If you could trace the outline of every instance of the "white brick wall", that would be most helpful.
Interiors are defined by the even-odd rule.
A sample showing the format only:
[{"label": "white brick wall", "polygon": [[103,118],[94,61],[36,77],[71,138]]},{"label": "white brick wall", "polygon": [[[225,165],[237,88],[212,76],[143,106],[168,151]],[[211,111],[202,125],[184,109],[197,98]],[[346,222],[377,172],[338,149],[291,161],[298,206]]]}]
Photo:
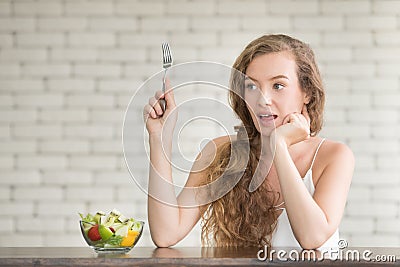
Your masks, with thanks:
[{"label": "white brick wall", "polygon": [[[126,108],[133,94],[146,79],[161,70],[161,42],[167,40],[171,43],[176,63],[200,60],[231,64],[244,46],[251,40],[265,33],[283,32],[307,41],[315,50],[327,88],[327,106],[323,136],[345,142],[353,149],[356,159],[355,173],[340,233],[354,246],[400,246],[400,175],[400,141],[399,137],[400,91],[400,30],[399,17],[400,1],[386,0],[351,0],[347,1],[309,0],[253,0],[249,1],[211,0],[200,1],[182,0],[115,0],[111,1],[77,0],[1,0],[0,5],[0,215],[0,246],[85,246],[78,227],[78,212],[118,209],[127,215],[147,220],[146,196],[132,180],[125,166],[121,143],[122,123]],[[182,144],[193,142],[194,137],[202,138],[205,131],[217,133],[217,129],[198,125],[186,129]],[[138,140],[132,146],[142,145],[143,125],[140,114],[142,104],[134,107],[139,115],[135,119]],[[141,177],[146,179],[148,162],[145,155],[135,155]],[[199,245],[199,226],[179,245],[194,246]],[[149,247],[152,243],[147,228],[139,245]],[[198,143],[184,151],[185,155],[195,155]],[[181,96],[187,98],[196,91],[184,91]],[[143,105],[148,100],[141,96]]]}]

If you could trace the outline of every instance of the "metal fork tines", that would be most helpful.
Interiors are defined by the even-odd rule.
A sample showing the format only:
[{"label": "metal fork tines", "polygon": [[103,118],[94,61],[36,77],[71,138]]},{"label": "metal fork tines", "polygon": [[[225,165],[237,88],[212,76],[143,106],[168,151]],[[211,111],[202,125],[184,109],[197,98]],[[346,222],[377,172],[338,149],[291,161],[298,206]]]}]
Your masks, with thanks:
[{"label": "metal fork tines", "polygon": [[[163,78],[163,82],[162,89],[163,93],[165,93],[166,81],[166,77],[167,69],[172,66],[173,60],[169,44],[165,42],[163,43],[162,44],[162,49],[163,63],[164,73]],[[165,110],[165,100],[161,99],[160,102],[162,109]]]},{"label": "metal fork tines", "polygon": [[162,43],[163,62],[163,68],[166,69],[170,67],[172,65],[173,61],[171,52],[170,47],[168,43],[164,42],[165,43]]}]

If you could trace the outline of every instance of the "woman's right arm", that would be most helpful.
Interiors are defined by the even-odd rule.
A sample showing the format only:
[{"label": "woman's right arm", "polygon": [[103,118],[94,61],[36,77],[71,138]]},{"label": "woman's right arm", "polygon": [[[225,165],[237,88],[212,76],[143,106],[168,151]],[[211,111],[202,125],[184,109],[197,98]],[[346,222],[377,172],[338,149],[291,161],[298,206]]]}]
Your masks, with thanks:
[{"label": "woman's right arm", "polygon": [[[181,207],[179,204],[186,199],[195,197],[189,193],[181,193],[177,198],[173,184],[171,162],[170,163],[172,148],[172,138],[177,116],[177,111],[172,89],[165,94],[166,106],[165,113],[157,101],[163,96],[161,92],[157,92],[155,96],[150,99],[148,104],[144,107],[144,116],[149,134],[150,152],[150,160],[148,206],[148,217],[151,236],[154,243],[159,247],[168,247],[174,245],[184,238],[193,228],[200,218],[200,207]],[[196,187],[204,181],[204,172],[200,171],[194,171],[208,165],[211,158],[212,160],[216,149],[216,143],[221,143],[221,137],[206,145],[195,161],[185,187]]]}]

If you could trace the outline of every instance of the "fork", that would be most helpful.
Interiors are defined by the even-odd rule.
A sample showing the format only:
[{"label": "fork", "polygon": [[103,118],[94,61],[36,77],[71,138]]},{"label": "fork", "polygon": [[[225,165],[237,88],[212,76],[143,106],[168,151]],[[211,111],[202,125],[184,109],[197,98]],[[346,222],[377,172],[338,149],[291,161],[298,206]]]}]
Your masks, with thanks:
[{"label": "fork", "polygon": [[[166,85],[166,79],[167,69],[172,66],[173,60],[169,44],[167,42],[163,42],[165,43],[162,43],[162,55],[163,65],[164,71],[162,88],[162,92],[165,93]],[[163,111],[165,111],[166,107],[166,103],[165,99],[160,99],[160,104]]]}]

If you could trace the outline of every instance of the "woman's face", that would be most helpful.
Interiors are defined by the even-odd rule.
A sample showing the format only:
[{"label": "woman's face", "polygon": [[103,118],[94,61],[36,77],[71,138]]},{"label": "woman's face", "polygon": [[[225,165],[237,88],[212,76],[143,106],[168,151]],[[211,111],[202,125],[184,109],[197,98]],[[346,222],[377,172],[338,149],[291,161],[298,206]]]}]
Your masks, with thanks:
[{"label": "woman's face", "polygon": [[301,113],[302,107],[307,101],[306,93],[301,90],[296,71],[297,67],[293,57],[289,52],[278,52],[265,54],[255,57],[250,63],[247,68],[245,82],[244,96],[248,110],[249,110],[253,121],[258,131],[265,136],[269,136],[274,129],[282,124],[285,117],[292,113],[296,112]]}]

